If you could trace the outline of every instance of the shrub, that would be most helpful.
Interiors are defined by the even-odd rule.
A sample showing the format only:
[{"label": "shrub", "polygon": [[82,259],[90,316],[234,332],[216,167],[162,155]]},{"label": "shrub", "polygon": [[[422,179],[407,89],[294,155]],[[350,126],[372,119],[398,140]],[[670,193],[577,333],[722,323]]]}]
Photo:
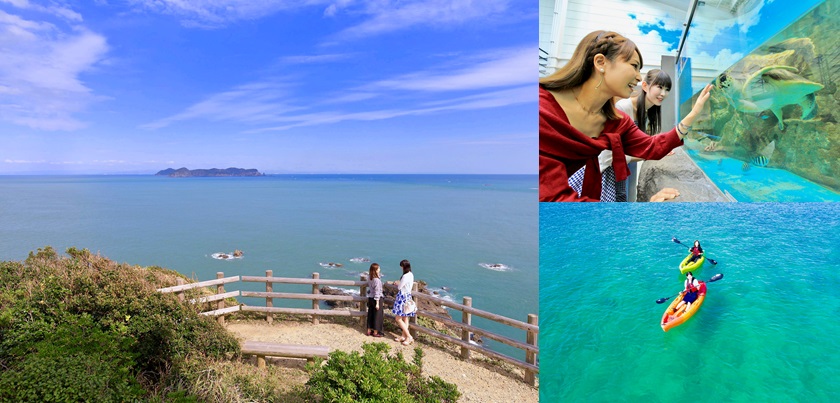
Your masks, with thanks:
[{"label": "shrub", "polygon": [[133,375],[133,355],[128,348],[129,342],[124,337],[101,331],[88,316],[78,316],[72,321],[59,325],[41,341],[31,346],[33,352],[12,364],[11,368],[0,373],[0,401],[63,402],[91,401],[108,402],[121,402],[137,400],[145,393]]},{"label": "shrub", "polygon": [[336,402],[396,402],[400,403],[419,402],[456,402],[460,396],[456,386],[434,377],[429,380],[422,376],[422,349],[416,348],[413,363],[407,363],[400,351],[394,357],[388,354],[390,349],[386,343],[364,343],[362,353],[337,351],[331,352],[325,365],[320,365],[320,360],[308,367],[310,378],[303,393],[305,398],[311,401]]},{"label": "shrub", "polygon": [[194,395],[204,402],[249,402],[272,403],[302,403],[310,401],[297,397],[287,382],[286,378],[295,371],[275,365],[269,365],[262,369],[250,363],[236,360],[208,360],[189,357],[177,368],[184,386],[191,390]]},{"label": "shrub", "polygon": [[[0,401],[119,401],[132,400],[137,385],[142,384],[148,392],[170,402],[179,395],[170,385],[189,389],[191,385],[180,385],[179,363],[189,356],[219,358],[236,356],[239,351],[238,341],[212,318],[198,315],[195,307],[180,303],[174,295],[158,293],[155,289],[176,283],[176,273],[158,268],[146,268],[117,263],[83,249],[68,248],[68,257],[60,257],[50,246],[30,254],[24,262],[0,262],[0,368],[8,369],[1,374]],[[44,393],[33,391],[34,385],[46,384]],[[180,400],[189,401],[192,395],[184,394]],[[113,394],[102,392],[103,388],[111,390]]]}]

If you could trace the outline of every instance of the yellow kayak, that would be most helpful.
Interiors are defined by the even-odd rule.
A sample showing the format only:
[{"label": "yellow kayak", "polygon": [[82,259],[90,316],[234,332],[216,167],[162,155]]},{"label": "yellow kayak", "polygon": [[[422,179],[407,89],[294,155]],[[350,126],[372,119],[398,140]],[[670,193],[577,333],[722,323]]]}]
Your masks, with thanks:
[{"label": "yellow kayak", "polygon": [[680,271],[683,275],[690,271],[694,271],[700,268],[704,264],[705,260],[705,253],[702,253],[699,259],[693,263],[689,264],[689,259],[694,255],[690,252],[684,259],[679,266]]}]

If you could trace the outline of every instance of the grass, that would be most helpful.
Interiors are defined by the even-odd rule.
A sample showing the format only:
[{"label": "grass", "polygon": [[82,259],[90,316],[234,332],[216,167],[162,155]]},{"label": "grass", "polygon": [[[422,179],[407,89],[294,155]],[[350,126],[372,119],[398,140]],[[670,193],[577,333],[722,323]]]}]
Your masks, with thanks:
[{"label": "grass", "polygon": [[[84,249],[69,248],[64,256],[46,247],[30,254],[24,262],[0,261],[0,401],[30,401],[57,402],[93,399],[97,401],[178,402],[308,402],[313,400],[313,386],[305,387],[314,373],[323,384],[331,382],[335,372],[321,373],[314,367],[305,373],[280,366],[269,366],[263,371],[247,360],[242,360],[238,341],[213,318],[199,315],[202,304],[181,303],[176,295],[159,293],[157,289],[175,285],[186,278],[176,272],[159,267],[142,267],[118,263]],[[411,376],[412,389],[425,396],[435,396],[438,391],[454,397],[455,387],[440,380]],[[388,366],[388,355],[378,352],[365,359]],[[202,288],[185,292],[186,300],[209,294],[209,290]],[[333,318],[350,326],[359,327],[358,318]],[[334,371],[344,370],[341,362],[327,361]],[[275,315],[277,320],[306,320],[285,315]],[[338,394],[335,401],[345,401],[348,397]],[[265,315],[253,313],[253,317],[264,320]],[[375,380],[359,379],[366,384]]]}]

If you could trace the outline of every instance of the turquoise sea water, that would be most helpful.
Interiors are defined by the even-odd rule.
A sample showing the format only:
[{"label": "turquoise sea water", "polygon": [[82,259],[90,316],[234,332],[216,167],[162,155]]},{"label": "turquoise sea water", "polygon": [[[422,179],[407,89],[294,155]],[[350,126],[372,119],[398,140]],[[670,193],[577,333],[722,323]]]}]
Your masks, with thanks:
[{"label": "turquoise sea water", "polygon": [[[349,259],[362,257],[381,264],[385,281],[399,280],[399,260],[410,259],[416,278],[460,303],[463,296],[473,297],[473,306],[523,321],[538,310],[538,220],[536,175],[281,175],[253,178],[170,178],[150,176],[0,176],[0,260],[22,260],[34,249],[50,245],[61,253],[71,246],[90,249],[116,261],[145,266],[159,265],[201,280],[215,279],[215,274],[263,276],[268,269],[277,277],[307,277],[318,271],[322,278],[359,280],[359,273],[368,271],[369,263],[354,263]],[[474,324],[524,341],[524,332],[497,326],[474,317]],[[244,251],[243,259],[219,260],[210,257],[217,252],[232,253],[236,248]],[[525,354],[490,341],[489,346],[522,359]],[[258,283],[238,283],[225,289],[261,289]],[[504,264],[504,271],[487,269],[482,265]],[[343,263],[341,268],[324,268],[319,263]],[[244,301],[258,305],[265,300]]]},{"label": "turquoise sea water", "polygon": [[[833,203],[702,203],[576,204],[540,203],[540,224],[541,402],[643,401],[648,403],[684,400],[740,402],[836,401],[840,396],[840,296],[840,206]],[[695,273],[702,281],[722,272],[724,279],[708,284],[708,294],[700,311],[684,324],[665,333],[658,324],[667,304],[655,304],[656,299],[675,295],[683,286],[677,267],[687,250],[671,240],[674,236],[687,245],[697,238],[717,265],[706,264]]]},{"label": "turquoise sea water", "polygon": [[840,202],[840,194],[830,189],[782,169],[767,167],[749,166],[748,171],[743,169],[744,162],[736,159],[722,157],[714,154],[700,153],[690,149],[689,154],[699,166],[721,190],[729,192],[737,201],[745,202]]}]

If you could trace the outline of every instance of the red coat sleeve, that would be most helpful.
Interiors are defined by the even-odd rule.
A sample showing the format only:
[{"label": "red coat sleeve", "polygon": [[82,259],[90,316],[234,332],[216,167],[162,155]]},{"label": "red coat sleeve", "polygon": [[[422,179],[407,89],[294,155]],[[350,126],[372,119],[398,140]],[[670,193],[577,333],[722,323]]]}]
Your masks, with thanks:
[{"label": "red coat sleeve", "polygon": [[619,122],[619,127],[617,131],[622,134],[622,142],[624,146],[625,154],[649,160],[657,160],[663,158],[672,150],[677,147],[682,145],[683,141],[679,137],[675,128],[657,135],[652,136],[639,129],[627,115],[623,115],[623,119]]}]

